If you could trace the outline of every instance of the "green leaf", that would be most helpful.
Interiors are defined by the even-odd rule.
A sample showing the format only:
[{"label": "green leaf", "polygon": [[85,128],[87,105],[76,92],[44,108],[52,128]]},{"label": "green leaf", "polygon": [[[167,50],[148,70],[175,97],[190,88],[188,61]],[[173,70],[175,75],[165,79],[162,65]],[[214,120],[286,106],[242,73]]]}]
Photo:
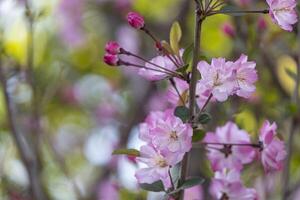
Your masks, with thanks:
[{"label": "green leaf", "polygon": [[297,74],[290,69],[289,68],[285,68],[286,73],[294,80],[297,80]]},{"label": "green leaf", "polygon": [[170,32],[170,41],[171,47],[175,54],[179,56],[179,43],[182,36],[182,33],[181,28],[178,22],[176,20],[172,25]]},{"label": "green leaf", "polygon": [[169,52],[167,53],[173,54],[174,54],[174,53],[170,45],[167,41],[163,40],[162,42],[161,40],[161,44],[163,48],[167,51]]},{"label": "green leaf", "polygon": [[201,129],[197,129],[199,130],[195,130],[193,131],[192,142],[197,142],[202,140],[205,136],[205,131]]},{"label": "green leaf", "polygon": [[140,187],[145,190],[147,191],[158,192],[164,191],[164,187],[162,181],[157,181],[151,184],[147,184],[147,183],[140,184]]},{"label": "green leaf", "polygon": [[212,118],[210,114],[206,113],[201,113],[197,118],[197,122],[203,124],[207,124]]},{"label": "green leaf", "polygon": [[189,64],[184,65],[183,67],[176,69],[177,72],[184,73],[186,72],[189,66]]},{"label": "green leaf", "polygon": [[222,7],[219,11],[224,14],[234,16],[242,16],[248,14],[244,12],[245,13],[241,12],[236,12],[241,10],[238,7],[230,5],[226,5]]},{"label": "green leaf", "polygon": [[193,49],[194,45],[192,44],[190,45],[186,48],[185,48],[182,58],[185,64],[191,63],[190,62],[192,58]]},{"label": "green leaf", "polygon": [[140,156],[140,152],[138,150],[134,149],[116,149],[118,150],[114,150],[112,154],[115,155],[125,155],[138,157]]},{"label": "green leaf", "polygon": [[187,107],[183,106],[179,106],[175,108],[174,115],[178,117],[184,122],[186,122],[189,118],[189,109]]},{"label": "green leaf", "polygon": [[174,194],[182,190],[184,190],[188,188],[195,187],[193,186],[199,185],[204,183],[204,179],[200,177],[196,177],[192,178],[185,180],[186,181],[182,184],[175,190],[167,194]]}]

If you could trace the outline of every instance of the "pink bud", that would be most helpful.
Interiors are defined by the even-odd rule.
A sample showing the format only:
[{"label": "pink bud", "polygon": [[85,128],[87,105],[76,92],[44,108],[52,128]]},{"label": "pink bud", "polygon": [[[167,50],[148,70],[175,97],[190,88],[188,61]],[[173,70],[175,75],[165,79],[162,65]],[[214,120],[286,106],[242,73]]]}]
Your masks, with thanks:
[{"label": "pink bud", "polygon": [[103,61],[107,64],[111,66],[115,66],[119,65],[119,59],[117,55],[113,55],[113,54],[106,53],[104,56]]},{"label": "pink bud", "polygon": [[139,14],[135,12],[129,12],[127,16],[127,20],[128,22],[133,28],[140,29],[144,27],[144,18]]},{"label": "pink bud", "polygon": [[110,54],[115,55],[119,53],[120,53],[120,47],[118,43],[114,41],[110,41],[106,44],[105,49],[105,51]]},{"label": "pink bud", "polygon": [[229,23],[224,23],[222,26],[222,30],[226,36],[227,35],[229,37],[234,37],[235,35],[235,30],[233,26]]},{"label": "pink bud", "polygon": [[265,19],[263,17],[259,17],[258,22],[258,28],[261,30],[265,30],[267,28],[267,24]]}]

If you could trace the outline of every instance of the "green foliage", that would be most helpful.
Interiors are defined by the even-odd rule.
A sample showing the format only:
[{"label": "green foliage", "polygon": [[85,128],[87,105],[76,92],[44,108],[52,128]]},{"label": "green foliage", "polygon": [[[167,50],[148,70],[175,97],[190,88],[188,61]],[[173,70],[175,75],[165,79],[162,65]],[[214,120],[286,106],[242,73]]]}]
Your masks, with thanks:
[{"label": "green foliage", "polygon": [[200,113],[197,117],[197,122],[203,124],[207,124],[212,118],[210,114],[208,113]]},{"label": "green foliage", "polygon": [[198,129],[193,131],[192,142],[197,142],[202,140],[205,136],[205,131],[201,129]]},{"label": "green foliage", "polygon": [[145,190],[147,191],[158,192],[164,191],[164,187],[162,181],[157,181],[151,184],[147,184],[147,183],[140,184],[140,187]]},{"label": "green foliage", "polygon": [[170,44],[172,49],[175,54],[179,56],[179,43],[181,39],[182,35],[182,31],[180,26],[178,22],[177,21],[173,23],[170,31]]},{"label": "green foliage", "polygon": [[189,109],[187,107],[183,106],[179,106],[175,108],[174,115],[178,117],[184,122],[186,122],[189,118]]},{"label": "green foliage", "polygon": [[187,189],[193,187],[197,185],[203,184],[205,180],[203,178],[199,177],[193,177],[195,178],[191,178],[186,180],[181,184],[179,186],[177,189],[169,193],[170,194],[174,194],[179,192],[179,191]]},{"label": "green foliage", "polygon": [[115,155],[126,155],[131,156],[138,157],[140,156],[140,152],[138,150],[134,149],[116,149],[118,150],[114,150],[112,154]]}]

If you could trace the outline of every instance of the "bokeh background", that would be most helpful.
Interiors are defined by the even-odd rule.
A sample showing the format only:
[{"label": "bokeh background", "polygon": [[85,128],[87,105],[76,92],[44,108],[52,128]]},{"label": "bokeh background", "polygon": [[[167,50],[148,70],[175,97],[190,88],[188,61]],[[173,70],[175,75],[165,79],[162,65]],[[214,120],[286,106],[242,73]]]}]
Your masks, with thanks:
[{"label": "bokeh background", "polygon": [[[134,175],[137,165],[133,159],[123,156],[111,156],[113,149],[120,147],[138,148],[141,144],[138,138],[138,123],[142,122],[149,110],[163,110],[168,106],[165,100],[166,82],[151,83],[138,76],[134,68],[110,67],[102,62],[105,43],[109,40],[116,40],[125,48],[149,59],[156,55],[152,41],[143,34],[127,25],[126,14],[132,10],[137,11],[144,16],[148,27],[162,40],[168,40],[170,27],[174,20],[178,20],[183,30],[182,48],[186,47],[192,43],[194,18],[193,1],[185,0],[31,0],[0,0],[0,34],[1,66],[6,84],[1,88],[0,101],[0,200],[29,200],[29,180],[26,166],[22,160],[11,131],[5,96],[6,91],[14,111],[14,121],[19,132],[33,150],[37,158],[40,181],[49,199],[62,200],[90,199],[99,200],[162,199],[156,194],[148,194],[138,188]],[[232,98],[225,103],[210,105],[208,110],[214,118],[205,128],[213,131],[217,125],[222,125],[228,120],[234,121],[242,128],[246,129],[255,140],[262,121],[267,118],[278,123],[280,136],[286,141],[289,135],[293,133],[293,152],[291,160],[291,199],[300,199],[298,188],[300,176],[299,111],[296,101],[299,97],[299,86],[296,88],[297,67],[300,63],[300,37],[296,27],[292,33],[285,32],[272,23],[268,15],[233,16],[219,15],[210,18],[204,22],[201,49],[201,54],[207,59],[220,56],[235,60],[243,53],[249,55],[250,60],[256,60],[259,77],[256,93],[248,101],[238,98]],[[254,186],[262,199],[280,199],[281,174],[265,175],[259,163],[246,167],[243,178],[247,186]],[[207,188],[212,175],[203,149],[194,149],[192,153],[190,174],[203,176],[208,179],[199,191],[204,199],[209,199]],[[264,1],[254,0],[234,0],[229,3],[244,9],[264,9],[267,5]],[[30,22],[32,14],[36,18]]]}]

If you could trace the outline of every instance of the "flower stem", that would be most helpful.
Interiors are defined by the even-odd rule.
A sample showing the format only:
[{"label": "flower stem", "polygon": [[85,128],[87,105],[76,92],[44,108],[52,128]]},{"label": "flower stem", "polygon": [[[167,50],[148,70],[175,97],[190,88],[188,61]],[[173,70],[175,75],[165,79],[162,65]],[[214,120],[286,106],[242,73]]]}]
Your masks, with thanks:
[{"label": "flower stem", "polygon": [[212,12],[207,15],[210,16],[218,14],[268,14],[269,12],[269,10],[267,9],[263,10],[224,10],[212,11]]},{"label": "flower stem", "polygon": [[[197,65],[199,58],[201,35],[202,23],[204,19],[201,14],[202,10],[201,9],[200,3],[196,0],[195,24],[194,44],[193,55],[192,70],[191,75],[191,79],[189,91],[189,115],[191,122],[194,117],[195,109],[196,88],[197,78],[198,80],[197,73]],[[183,159],[181,167],[181,183],[184,182],[187,176],[188,168],[188,163],[189,157],[188,153],[186,153]],[[180,200],[183,200],[184,194],[184,190],[180,192]]]}]

